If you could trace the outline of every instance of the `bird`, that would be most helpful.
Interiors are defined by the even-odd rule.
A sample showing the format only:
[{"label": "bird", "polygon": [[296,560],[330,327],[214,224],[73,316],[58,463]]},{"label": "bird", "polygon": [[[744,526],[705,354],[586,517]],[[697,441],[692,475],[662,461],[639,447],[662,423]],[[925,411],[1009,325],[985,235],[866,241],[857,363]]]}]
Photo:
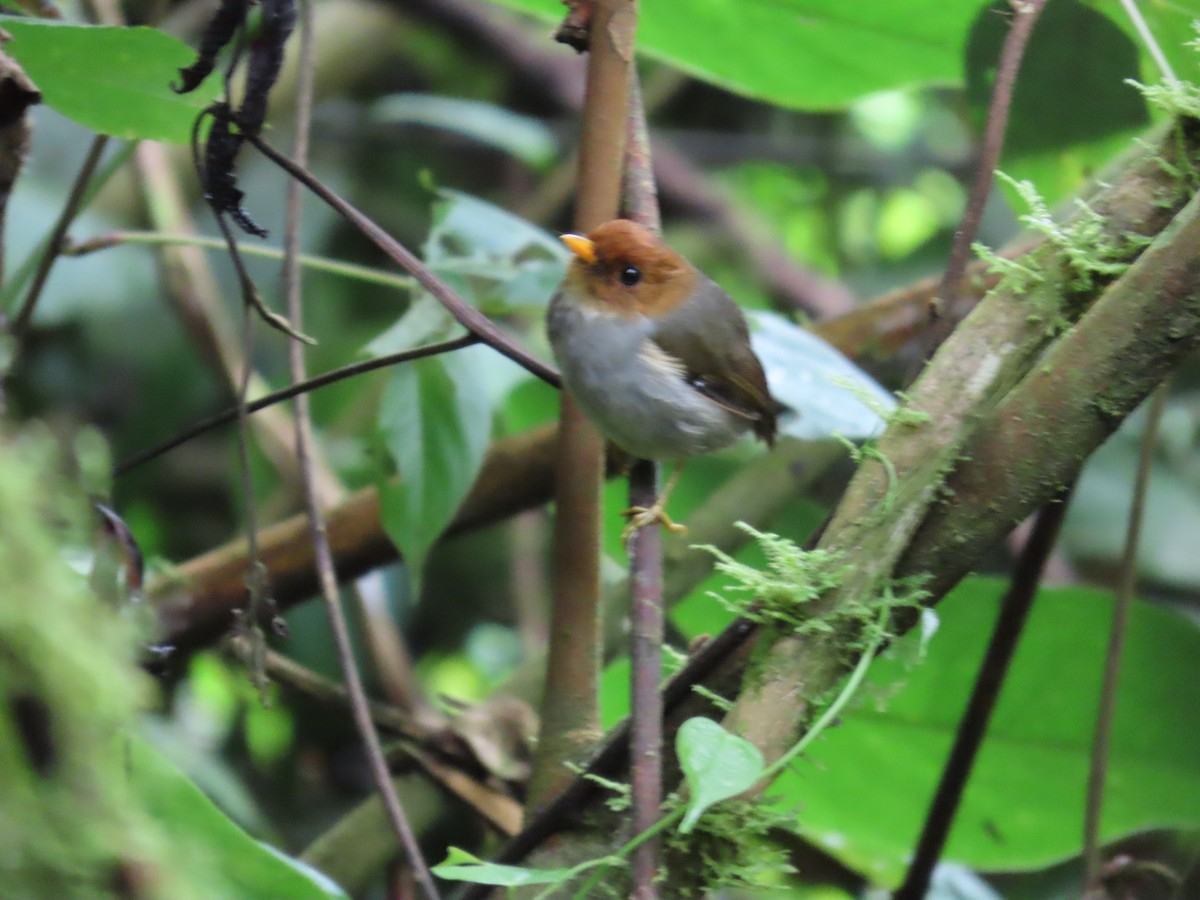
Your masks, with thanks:
[{"label": "bird", "polygon": [[563,282],[549,304],[547,332],[565,387],[581,410],[603,436],[633,457],[675,464],[674,472],[652,506],[627,509],[626,539],[638,529],[659,522],[674,532],[686,530],[666,515],[666,502],[686,459],[726,448],[748,431],[771,446],[776,438],[779,405],[771,396],[763,366],[751,346],[746,317],[729,294],[668,245],[653,230],[625,218],[603,223],[585,235],[565,234],[559,237],[572,253]]}]

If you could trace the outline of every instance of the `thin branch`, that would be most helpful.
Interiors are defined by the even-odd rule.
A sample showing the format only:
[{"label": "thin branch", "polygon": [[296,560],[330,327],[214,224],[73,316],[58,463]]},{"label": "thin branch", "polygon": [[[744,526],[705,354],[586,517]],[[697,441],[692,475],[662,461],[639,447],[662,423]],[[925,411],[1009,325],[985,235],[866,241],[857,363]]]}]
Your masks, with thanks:
[{"label": "thin branch", "polygon": [[[660,819],[662,798],[663,700],[661,689],[664,634],[662,532],[657,523],[635,530],[630,542],[631,756],[632,829],[636,833],[644,833]],[[631,79],[622,191],[625,216],[657,232],[662,226],[652,166],[645,111],[636,73]],[[655,837],[636,846],[631,861],[634,900],[653,900],[658,896],[655,884],[660,852],[660,841]],[[629,476],[629,499],[631,508],[648,508],[655,503],[659,488],[659,465],[652,460],[639,460],[632,466]]]},{"label": "thin branch", "polygon": [[[467,347],[478,343],[479,339],[472,333],[458,338],[422,346],[347,365],[273,392],[246,404],[246,411],[251,414],[298,396],[346,379],[386,367]],[[115,468],[115,475],[120,476],[208,431],[237,419],[239,409],[235,406],[200,421],[175,435],[137,453],[119,463]]]},{"label": "thin branch", "polygon": [[1069,501],[1069,487],[1059,498],[1042,509],[1019,559],[1010,584],[1003,599],[995,627],[938,786],[930,807],[905,881],[895,894],[895,900],[924,900],[936,865],[951,827],[1022,631],[1035,598],[1045,565],[1053,550]]},{"label": "thin branch", "polygon": [[[945,310],[956,305],[961,284],[992,186],[1002,150],[1015,83],[1030,37],[1047,0],[1009,0],[1015,16],[1001,50],[975,175],[959,227],[955,233],[946,268],[930,309],[930,319],[937,323]],[[925,358],[929,357],[947,332],[944,325],[930,329]]]},{"label": "thin branch", "polygon": [[257,135],[247,134],[245,138],[261,152],[356,227],[383,252],[410,274],[451,313],[456,320],[488,345],[552,386],[560,387],[561,383],[556,370],[531,354],[479,311],[471,306],[428,269],[423,262],[393,238],[362,212],[333,192],[307,170],[274,149]]},{"label": "thin branch", "polygon": [[[553,557],[551,630],[540,716],[540,735],[530,783],[527,809],[533,811],[548,803],[570,783],[572,775],[563,762],[580,760],[599,733],[599,682],[602,650],[600,558],[601,528],[600,490],[605,457],[602,439],[566,392],[561,399],[554,490],[556,510],[552,546]],[[583,234],[618,214],[636,10],[635,0],[598,0],[591,34],[576,181],[577,197],[574,225]],[[614,41],[628,40],[621,50]]]},{"label": "thin branch", "polygon": [[81,207],[87,192],[89,183],[99,163],[109,139],[104,135],[96,135],[93,140],[73,183],[66,202],[52,231],[29,290],[21,306],[12,318],[10,331],[18,340],[26,332],[51,270],[65,242],[67,233]]},{"label": "thin branch", "polygon": [[[192,235],[152,231],[115,231],[78,242],[68,241],[61,250],[60,256],[78,257],[116,247],[132,245],[173,246],[191,246],[214,250],[226,250],[227,246],[223,239]],[[302,267],[368,283],[404,290],[412,289],[416,283],[411,277],[398,275],[391,272],[321,256],[300,254],[296,257]],[[280,260],[285,256],[281,248],[241,242],[234,242],[241,255]]]},{"label": "thin branch", "polygon": [[1100,829],[1113,719],[1115,709],[1122,654],[1132,600],[1137,584],[1137,561],[1150,474],[1152,468],[1160,424],[1170,390],[1170,378],[1158,387],[1151,400],[1142,438],[1116,592],[1092,747],[1092,756],[1088,779],[1083,842],[1083,855],[1085,866],[1085,890],[1087,896],[1103,896],[1103,880]]},{"label": "thin branch", "polygon": [[[300,393],[294,398],[296,451],[321,589],[341,671],[348,694],[355,724],[366,749],[370,770],[394,831],[428,900],[440,900],[438,892],[411,827],[397,796],[358,670],[345,616],[340,604],[336,574],[314,476],[312,457],[313,431],[307,393]],[[306,162],[313,93],[313,43],[312,0],[299,0],[300,81],[297,93],[296,135],[293,153],[301,165]],[[301,197],[298,183],[291,181],[288,186],[284,244],[283,278],[288,316],[297,329],[302,328],[303,310],[298,252]],[[288,345],[289,372],[294,385],[306,381],[305,345],[298,339]]]},{"label": "thin branch", "polygon": [[1120,0],[1122,6],[1125,10],[1143,43],[1167,84],[1173,87],[1178,87],[1179,82],[1170,64],[1156,39],[1153,35],[1135,0]]}]

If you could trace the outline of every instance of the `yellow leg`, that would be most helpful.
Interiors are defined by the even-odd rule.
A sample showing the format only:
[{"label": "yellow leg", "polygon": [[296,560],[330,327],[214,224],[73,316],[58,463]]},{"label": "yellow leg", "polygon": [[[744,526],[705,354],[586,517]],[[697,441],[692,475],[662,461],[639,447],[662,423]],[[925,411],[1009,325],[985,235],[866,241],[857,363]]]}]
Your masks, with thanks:
[{"label": "yellow leg", "polygon": [[675,522],[667,515],[665,507],[670,494],[674,488],[682,471],[683,463],[677,465],[651,507],[632,507],[624,511],[623,515],[629,520],[622,533],[622,539],[626,542],[641,528],[660,523],[672,532],[682,534],[687,532],[686,526]]}]

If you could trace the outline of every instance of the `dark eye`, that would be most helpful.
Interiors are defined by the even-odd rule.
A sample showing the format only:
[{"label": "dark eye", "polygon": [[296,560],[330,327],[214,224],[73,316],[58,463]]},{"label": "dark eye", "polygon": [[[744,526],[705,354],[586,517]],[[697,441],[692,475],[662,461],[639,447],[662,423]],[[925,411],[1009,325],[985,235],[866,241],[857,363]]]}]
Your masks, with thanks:
[{"label": "dark eye", "polygon": [[641,271],[637,268],[633,266],[626,266],[620,273],[619,278],[622,284],[627,287],[632,287],[639,283],[642,277]]}]

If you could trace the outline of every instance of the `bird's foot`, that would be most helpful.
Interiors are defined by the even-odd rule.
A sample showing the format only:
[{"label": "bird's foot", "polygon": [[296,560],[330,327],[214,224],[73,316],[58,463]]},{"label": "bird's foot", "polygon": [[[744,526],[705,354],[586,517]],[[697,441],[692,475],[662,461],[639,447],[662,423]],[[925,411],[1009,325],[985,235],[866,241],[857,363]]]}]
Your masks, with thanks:
[{"label": "bird's foot", "polygon": [[632,507],[623,511],[622,515],[629,520],[622,533],[622,539],[626,544],[638,530],[645,527],[660,524],[672,532],[681,535],[687,533],[687,528],[683,524],[674,522],[667,513],[661,500],[648,507]]}]

